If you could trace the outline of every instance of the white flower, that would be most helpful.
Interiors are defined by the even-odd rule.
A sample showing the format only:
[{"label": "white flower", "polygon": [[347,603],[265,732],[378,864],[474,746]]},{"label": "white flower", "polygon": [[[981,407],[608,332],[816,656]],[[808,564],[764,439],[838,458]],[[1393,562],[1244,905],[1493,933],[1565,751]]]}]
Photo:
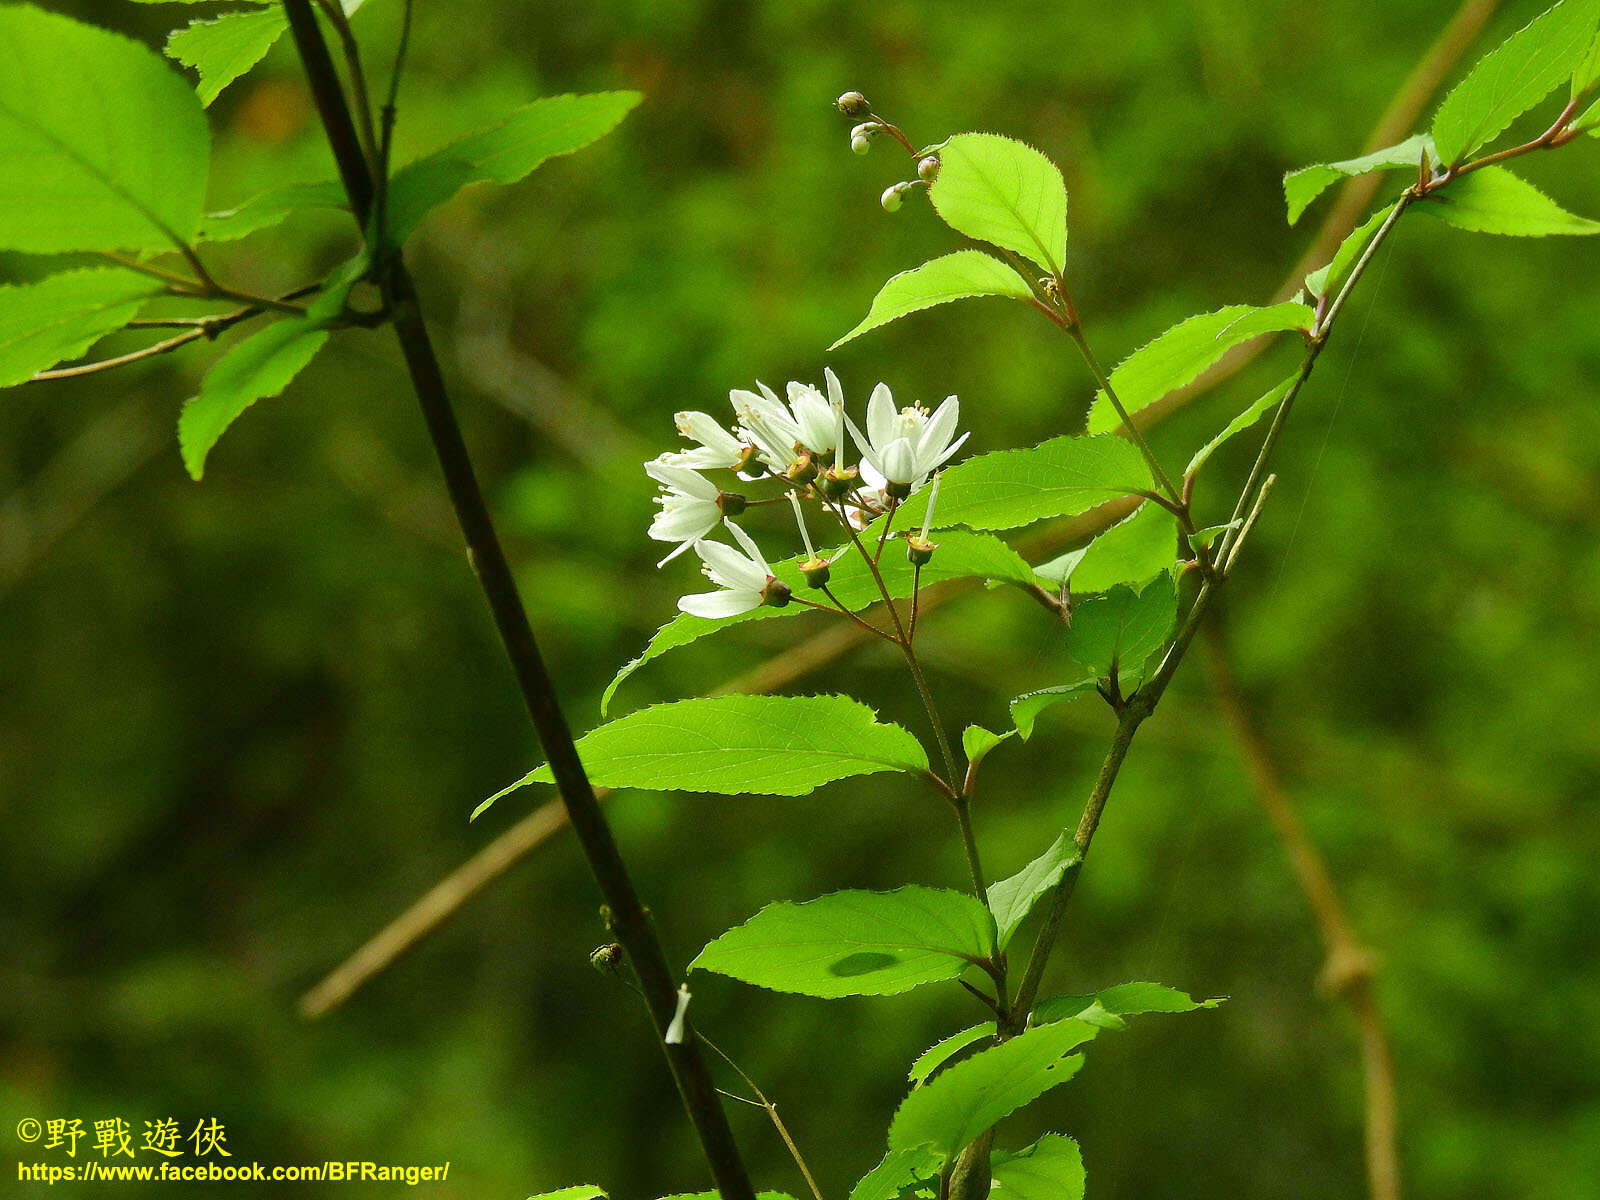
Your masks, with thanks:
[{"label": "white flower", "polygon": [[910,406],[896,411],[889,388],[881,382],[874,390],[868,405],[866,436],[850,421],[850,429],[866,463],[882,475],[890,486],[906,494],[920,486],[928,474],[946,462],[959,448],[970,434],[965,434],[952,441],[959,419],[959,404],[956,397],[950,396],[931,416],[920,406]]},{"label": "white flower", "polygon": [[680,543],[675,549],[656,565],[663,566],[681,554],[712,531],[723,518],[719,488],[696,471],[669,461],[668,455],[645,464],[646,473],[663,485],[663,493],[656,499],[662,508],[650,525],[648,534],[652,539]]},{"label": "white flower", "polygon": [[736,388],[730,391],[730,400],[741,423],[741,431],[758,448],[758,456],[774,474],[782,474],[800,461],[795,448],[801,441],[800,428],[789,409],[768,387],[758,381],[758,393]]},{"label": "white flower", "polygon": [[678,989],[675,1012],[663,1039],[664,1043],[670,1045],[682,1044],[684,1040],[686,1017],[691,997],[688,985],[684,984]]},{"label": "white flower", "polygon": [[679,609],[689,614],[712,619],[728,617],[750,611],[768,602],[768,589],[774,582],[772,570],[754,541],[734,523],[726,522],[729,532],[742,548],[742,552],[726,545],[701,540],[694,543],[695,552],[701,558],[705,575],[722,590],[683,596],[678,603]]},{"label": "white flower", "polygon": [[824,371],[828,392],[826,399],[815,386],[791,381],[788,386],[789,405],[799,432],[798,442],[816,459],[840,449],[844,429],[842,388],[830,367]]},{"label": "white flower", "polygon": [[676,414],[675,423],[680,434],[698,443],[697,448],[664,456],[673,465],[699,470],[720,469],[737,469],[745,462],[748,447],[706,413],[697,411],[685,411]]}]

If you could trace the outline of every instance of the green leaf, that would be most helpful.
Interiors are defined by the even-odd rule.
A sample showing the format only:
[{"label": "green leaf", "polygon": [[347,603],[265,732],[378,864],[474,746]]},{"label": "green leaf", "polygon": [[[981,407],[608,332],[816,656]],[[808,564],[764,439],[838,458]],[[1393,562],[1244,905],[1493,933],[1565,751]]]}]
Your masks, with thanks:
[{"label": "green leaf", "polygon": [[577,1185],[529,1197],[528,1200],[608,1200],[608,1194],[601,1188],[591,1185]]},{"label": "green leaf", "polygon": [[1074,597],[1104,591],[1119,583],[1139,585],[1172,568],[1177,557],[1178,527],[1174,514],[1157,504],[1145,501],[1132,515],[1098,535],[1087,545],[1039,566],[1035,570],[1042,583],[1059,588],[1064,579],[1069,580],[1071,593]]},{"label": "green leaf", "polygon": [[1503,167],[1490,166],[1463,176],[1448,187],[1432,194],[1419,205],[1420,210],[1458,228],[1471,231],[1513,236],[1590,235],[1600,232],[1600,223],[1568,212],[1535,187]]},{"label": "green leaf", "polygon": [[503,123],[465,137],[401,168],[390,183],[386,220],[389,239],[397,245],[405,240],[431,209],[451,198],[466,185],[477,182],[507,184],[520,180],[548,159],[581,150],[612,130],[643,98],[638,92],[622,91],[579,95],[569,94],[539,99],[514,111]]},{"label": "green leaf", "polygon": [[32,375],[59,362],[79,357],[96,341],[130,321],[148,298],[165,290],[163,284],[149,276],[115,268],[91,268],[60,273],[31,284],[0,287],[0,388],[26,382]]},{"label": "green leaf", "polygon": [[274,5],[269,7],[231,11],[210,19],[198,19],[169,35],[164,52],[177,61],[198,71],[200,78],[196,91],[203,104],[208,107],[228,85],[260,62],[288,25],[282,7]]},{"label": "green leaf", "polygon": [[1095,1027],[1075,1020],[1032,1027],[1017,1037],[956,1064],[913,1092],[903,1101],[892,1122],[887,1142],[891,1151],[929,1145],[947,1161],[986,1130],[1048,1090],[1070,1080],[1083,1063],[1082,1055],[1063,1056],[1096,1035]]},{"label": "green leaf", "polygon": [[992,955],[994,948],[994,925],[987,909],[971,896],[953,891],[912,885],[888,892],[839,891],[805,903],[782,902],[769,905],[744,924],[726,932],[706,946],[690,965],[768,989],[825,998],[897,994],[927,983],[956,979],[970,966]]},{"label": "green leaf", "polygon": [[[1126,439],[1110,434],[1102,436],[1062,436],[1029,448],[1000,451],[972,457],[943,472],[934,524],[939,530],[954,526],[993,530],[1013,528],[1049,518],[1077,515],[1113,498],[1148,491],[1152,485],[1149,472],[1136,447]],[[898,519],[909,528],[923,520],[929,489],[925,488],[900,507]]]},{"label": "green leaf", "polygon": [[1074,682],[1041,689],[1019,695],[1010,702],[1011,716],[1020,736],[1025,740],[1031,737],[1037,715],[1047,707],[1096,692],[1096,676],[1087,676]]},{"label": "green leaf", "polygon": [[1074,606],[1066,646],[1068,658],[1096,678],[1107,678],[1116,670],[1123,693],[1128,695],[1142,680],[1145,661],[1163,648],[1176,625],[1176,587],[1171,577],[1162,576],[1138,591],[1121,584],[1101,595],[1093,596]]},{"label": "green leaf", "polygon": [[925,1147],[915,1147],[910,1149],[889,1151],[876,1167],[860,1180],[850,1193],[849,1200],[897,1200],[913,1193],[907,1190],[932,1179],[936,1184],[940,1166],[938,1156]]},{"label": "green leaf", "polygon": [[1164,985],[1147,982],[1134,982],[1109,987],[1096,993],[1081,995],[1054,997],[1037,1005],[1032,1014],[1033,1021],[1043,1024],[1070,1018],[1084,1020],[1096,1012],[1118,1017],[1151,1013],[1178,1014],[1218,1007],[1225,999],[1218,998],[1196,1001],[1189,994]]},{"label": "green leaf", "polygon": [[908,1072],[908,1079],[915,1086],[921,1085],[936,1070],[964,1049],[986,1039],[993,1038],[996,1033],[996,1022],[990,1021],[973,1026],[941,1039],[916,1059]]},{"label": "green leaf", "polygon": [[1569,93],[1570,99],[1577,100],[1590,92],[1600,80],[1600,33],[1596,33],[1585,55],[1579,60],[1570,82]]},{"label": "green leaf", "polygon": [[994,1157],[992,1172],[995,1193],[1009,1200],[1081,1200],[1085,1193],[1086,1177],[1079,1147],[1073,1139],[1060,1134],[1046,1134],[1030,1147],[1011,1155]]},{"label": "green leaf", "polygon": [[1067,231],[1067,193],[1060,170],[1041,152],[1019,141],[993,134],[965,133],[950,138],[939,152],[940,168],[929,190],[934,208],[952,229],[969,237],[1021,254],[1053,274],[1063,273]]},{"label": "green leaf", "polygon": [[963,730],[962,739],[963,752],[969,764],[973,766],[979,764],[996,747],[1012,735],[1014,731],[998,734],[978,725],[969,725]]},{"label": "green leaf", "polygon": [[0,249],[47,253],[118,249],[132,251],[169,250],[194,236],[202,210],[209,154],[208,133],[203,108],[184,80],[148,48],[126,37],[26,5],[0,7],[0,46],[6,47],[6,68],[0,72]]},{"label": "green leaf", "polygon": [[1600,23],[1600,0],[1564,0],[1528,24],[1479,61],[1439,106],[1431,128],[1440,160],[1446,167],[1455,166],[1505,131],[1514,120],[1531,109],[1570,78],[1583,62]]},{"label": "green leaf", "polygon": [[1377,170],[1419,170],[1423,153],[1427,151],[1432,157],[1432,138],[1426,134],[1417,134],[1395,145],[1355,158],[1338,162],[1315,164],[1286,173],[1283,182],[1289,225],[1294,225],[1309,205],[1328,187],[1340,179],[1362,175]]},{"label": "green leaf", "polygon": [[1344,238],[1334,256],[1325,266],[1307,275],[1305,285],[1307,292],[1314,298],[1319,300],[1335,292],[1358,261],[1377,232],[1388,219],[1395,206],[1391,204],[1374,213],[1362,224]]},{"label": "green leaf", "polygon": [[216,242],[236,240],[281,222],[297,211],[315,208],[345,211],[348,207],[342,186],[334,181],[287,183],[259,194],[231,209],[208,213],[203,219],[198,238],[203,241]]},{"label": "green leaf", "polygon": [[[661,1198],[661,1200],[721,1200],[721,1193],[714,1191],[708,1191],[699,1193],[681,1194]],[[794,1200],[789,1194],[770,1190],[756,1193],[756,1200]]]},{"label": "green leaf", "polygon": [[[1311,309],[1296,301],[1267,306],[1236,305],[1185,319],[1133,353],[1112,372],[1109,381],[1130,416],[1174,390],[1189,383],[1222,358],[1230,348],[1267,333],[1309,329],[1315,317]],[[1087,427],[1091,434],[1117,429],[1122,421],[1103,390],[1099,391],[1091,408]]]},{"label": "green leaf", "polygon": [[[989,534],[952,531],[940,534],[937,551],[921,573],[922,586],[958,578],[978,578],[1027,585],[1034,579],[1030,567],[1008,545]],[[811,611],[793,603],[785,608],[762,607],[730,618],[708,619],[681,612],[657,631],[643,652],[620,670],[602,695],[601,710],[604,716],[619,685],[635,671],[661,655],[729,627],[754,621],[794,616]],[[825,556],[834,559],[830,589],[843,605],[853,611],[864,609],[881,599],[868,567],[850,546],[829,551]],[[898,598],[911,595],[915,573],[903,554],[886,552],[879,568],[890,596]],[[775,574],[800,596],[808,595],[808,588],[795,560],[774,565]]]},{"label": "green leaf", "polygon": [[963,250],[946,255],[895,275],[887,281],[874,299],[867,315],[862,321],[827,349],[832,350],[865,332],[915,312],[959,299],[987,296],[1002,296],[1027,301],[1033,295],[1027,283],[1007,265],[989,254],[975,250]]},{"label": "green leaf", "polygon": [[1573,127],[1582,132],[1587,132],[1589,136],[1600,136],[1600,100],[1592,105],[1578,118],[1573,122]]},{"label": "green leaf", "polygon": [[1015,875],[990,885],[987,891],[988,905],[996,920],[998,941],[1002,951],[1008,944],[1012,936],[1031,912],[1039,899],[1058,884],[1065,873],[1081,856],[1072,838],[1064,831],[1047,850]]},{"label": "green leaf", "polygon": [[327,343],[331,325],[339,318],[350,289],[365,270],[366,260],[362,254],[333,273],[304,316],[282,319],[234,344],[207,372],[198,394],[185,403],[179,418],[178,437],[184,463],[193,480],[201,479],[209,452],[231,424],[256,400],[278,395]]},{"label": "green leaf", "polygon": [[1272,388],[1237,416],[1193,456],[1185,470],[1185,477],[1193,476],[1217,449],[1233,437],[1258,422],[1267,412],[1276,408],[1299,377],[1297,373]]},{"label": "green leaf", "polygon": [[[724,695],[653,705],[597,728],[577,741],[577,750],[592,782],[605,787],[692,791],[722,794],[804,795],[834,780],[886,771],[924,772],[929,764],[921,744],[901,726],[878,722],[871,708],[846,696],[778,696]],[[554,782],[547,764],[483,801],[472,813],[473,820],[498,799],[529,784]]]}]

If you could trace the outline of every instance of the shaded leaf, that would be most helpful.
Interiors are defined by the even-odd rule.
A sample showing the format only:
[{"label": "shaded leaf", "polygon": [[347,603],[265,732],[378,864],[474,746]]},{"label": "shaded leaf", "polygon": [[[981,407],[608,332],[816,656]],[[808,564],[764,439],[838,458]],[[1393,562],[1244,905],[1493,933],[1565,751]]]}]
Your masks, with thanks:
[{"label": "shaded leaf", "polygon": [[1070,1050],[1093,1038],[1098,1030],[1080,1021],[1065,1021],[1030,1028],[1013,1039],[979,1053],[951,1067],[909,1094],[896,1113],[887,1140],[891,1150],[928,1145],[947,1161],[986,1130],[1052,1088],[1070,1080],[1084,1062],[1081,1055],[1065,1057]]},{"label": "shaded leaf", "polygon": [[930,188],[931,201],[942,219],[960,234],[1019,253],[1051,273],[1063,272],[1066,240],[1067,192],[1059,169],[1042,152],[1014,139],[987,133],[964,133],[950,138],[939,151],[940,169]]},{"label": "shaded leaf", "polygon": [[1253,425],[1281,402],[1299,377],[1297,373],[1268,391],[1237,416],[1193,456],[1185,470],[1185,477],[1193,476],[1217,449],[1233,437]]},{"label": "shaded leaf", "polygon": [[278,224],[294,213],[304,209],[321,208],[346,211],[348,207],[342,186],[334,180],[285,184],[259,194],[231,209],[208,213],[203,218],[198,238],[203,241],[217,242],[235,240],[262,229]]},{"label": "shaded leaf", "polygon": [[1086,1177],[1079,1147],[1073,1139],[1059,1134],[1047,1134],[1029,1147],[1014,1154],[994,1157],[992,1171],[995,1192],[1008,1200],[1081,1200],[1085,1193]]},{"label": "shaded leaf", "polygon": [[1074,597],[1104,591],[1119,583],[1141,585],[1162,572],[1172,569],[1177,557],[1178,528],[1175,516],[1161,505],[1146,501],[1131,515],[1098,535],[1087,545],[1039,566],[1035,570],[1042,583],[1058,588],[1065,578]]},{"label": "shaded leaf", "polygon": [[1446,166],[1455,166],[1505,131],[1516,118],[1529,111],[1570,78],[1583,63],[1600,22],[1600,0],[1564,0],[1529,23],[1480,60],[1439,106],[1433,121],[1432,130],[1440,160]]},{"label": "shaded leaf", "polygon": [[569,94],[543,98],[520,108],[499,124],[461,139],[403,167],[393,177],[388,194],[386,220],[388,239],[397,244],[403,242],[431,209],[451,198],[466,185],[476,182],[510,183],[520,180],[548,159],[581,150],[612,130],[643,98],[638,92],[620,91],[579,95]]},{"label": "shaded leaf", "polygon": [[1286,173],[1283,182],[1289,225],[1294,225],[1305,210],[1325,189],[1340,179],[1365,174],[1377,170],[1406,170],[1419,171],[1423,153],[1428,151],[1432,160],[1432,137],[1426,134],[1417,134],[1395,145],[1355,158],[1338,162],[1315,164]]},{"label": "shaded leaf", "polygon": [[577,1185],[529,1197],[528,1200],[608,1200],[608,1194],[601,1188],[591,1185]]},{"label": "shaded leaf", "polygon": [[1029,915],[1039,899],[1058,884],[1065,873],[1081,856],[1072,838],[1064,831],[1047,850],[1015,875],[990,885],[987,891],[988,905],[995,918],[999,945],[1004,949],[1017,929]]},{"label": "shaded leaf", "polygon": [[1083,696],[1096,693],[1097,678],[1091,675],[1071,683],[1040,689],[1017,696],[1010,703],[1011,716],[1021,737],[1025,740],[1031,737],[1037,715],[1046,708]]},{"label": "shaded leaf", "polygon": [[[850,697],[724,695],[649,706],[593,730],[577,741],[577,750],[592,782],[600,786],[733,794],[803,795],[837,779],[886,771],[924,771],[929,764],[921,744],[901,726],[877,721],[871,709]],[[498,799],[529,784],[554,782],[547,764],[483,801],[472,813],[474,820]]]},{"label": "shaded leaf", "polygon": [[129,322],[148,298],[164,291],[163,283],[146,275],[115,268],[90,268],[59,273],[35,283],[0,287],[0,388],[26,382],[33,374],[63,361],[79,357],[99,339]]},{"label": "shaded leaf", "polygon": [[1124,694],[1129,694],[1142,680],[1145,661],[1164,647],[1176,624],[1176,587],[1171,577],[1162,576],[1138,591],[1120,584],[1101,595],[1092,596],[1073,606],[1072,623],[1067,631],[1066,648],[1068,658],[1095,678],[1105,678],[1116,672]]},{"label": "shaded leaf", "polygon": [[[1112,373],[1109,381],[1130,416],[1170,392],[1193,381],[1234,346],[1268,333],[1309,329],[1315,317],[1310,308],[1296,301],[1267,306],[1236,305],[1185,319],[1130,355]],[[1116,429],[1122,422],[1104,391],[1099,391],[1093,403],[1088,420],[1088,432],[1097,433]]]},{"label": "shaded leaf", "polygon": [[287,20],[281,5],[238,10],[208,19],[198,19],[169,35],[164,52],[170,57],[198,71],[200,78],[196,91],[203,104],[209,106],[227,85],[251,69],[263,58],[287,27]]},{"label": "shaded leaf", "polygon": [[6,48],[6,66],[0,73],[0,248],[39,253],[109,250],[149,251],[173,249],[175,243],[192,238],[202,211],[209,153],[208,132],[202,106],[184,80],[157,55],[129,38],[26,5],[0,7],[0,44]]},{"label": "shaded leaf", "polygon": [[1320,299],[1337,291],[1351,270],[1360,259],[1375,235],[1395,209],[1392,203],[1374,213],[1362,224],[1345,237],[1330,262],[1321,268],[1308,274],[1305,280],[1306,291],[1315,299]]},{"label": "shaded leaf", "polygon": [[1086,1015],[1096,1010],[1116,1017],[1152,1013],[1178,1014],[1218,1007],[1225,999],[1219,998],[1196,1001],[1187,993],[1161,984],[1146,982],[1133,982],[1109,987],[1098,992],[1081,995],[1054,997],[1035,1006],[1031,1019],[1039,1023],[1048,1023],[1068,1018],[1087,1019]]},{"label": "shaded leaf", "polygon": [[936,1181],[940,1166],[938,1156],[925,1147],[915,1147],[910,1149],[889,1151],[876,1167],[859,1181],[849,1194],[849,1200],[898,1200],[917,1184],[930,1180]]},{"label": "shaded leaf", "polygon": [[984,1040],[993,1038],[997,1031],[995,1022],[991,1021],[973,1026],[941,1039],[916,1059],[908,1072],[908,1079],[914,1086],[922,1084],[936,1070],[963,1050]]},{"label": "shaded leaf", "polygon": [[1535,187],[1503,167],[1490,166],[1463,176],[1418,205],[1419,210],[1463,230],[1512,236],[1591,235],[1600,232],[1600,223],[1568,212]]},{"label": "shaded leaf", "polygon": [[940,257],[891,277],[874,298],[867,317],[827,349],[832,350],[865,332],[915,312],[959,299],[989,296],[1007,297],[1027,301],[1033,295],[1027,283],[1005,263],[986,253],[975,250],[962,250]]},{"label": "shaded leaf", "polygon": [[959,892],[912,885],[888,892],[841,891],[804,903],[776,902],[707,945],[690,965],[769,989],[826,998],[897,994],[930,982],[952,980],[994,952],[994,924],[986,908],[972,897]]}]

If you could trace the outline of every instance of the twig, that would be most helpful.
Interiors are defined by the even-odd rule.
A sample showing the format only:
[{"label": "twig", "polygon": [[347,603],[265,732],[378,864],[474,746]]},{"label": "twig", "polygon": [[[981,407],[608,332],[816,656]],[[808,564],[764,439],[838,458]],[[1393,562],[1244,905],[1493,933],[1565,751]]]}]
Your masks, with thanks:
[{"label": "twig", "polygon": [[[755,1105],[765,1110],[805,1180],[815,1200],[823,1200],[821,1191],[800,1150],[780,1116],[776,1106],[756,1083],[739,1065],[735,1060],[696,1028],[695,1035],[728,1064],[757,1097]],[[751,1102],[735,1095],[733,1098]],[[723,1095],[733,1095],[724,1091]]]}]

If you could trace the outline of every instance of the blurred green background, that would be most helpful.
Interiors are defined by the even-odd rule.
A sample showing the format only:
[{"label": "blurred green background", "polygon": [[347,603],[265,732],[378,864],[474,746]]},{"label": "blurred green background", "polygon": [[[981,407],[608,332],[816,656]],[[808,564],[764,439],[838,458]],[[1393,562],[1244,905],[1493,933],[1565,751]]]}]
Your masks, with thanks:
[{"label": "blurred green background", "polygon": [[[185,478],[171,431],[211,352],[202,346],[116,374],[8,392],[0,422],[0,1109],[16,1117],[219,1118],[237,1159],[453,1162],[439,1196],[516,1197],[584,1179],[645,1198],[706,1183],[636,1002],[584,961],[603,937],[595,890],[569,837],[538,850],[335,1014],[311,1024],[294,1016],[295,998],[406,903],[544,798],[524,793],[468,826],[471,806],[539,759],[455,532],[392,339],[382,332],[346,334],[280,398],[257,405],[222,442],[201,486]],[[1076,429],[1092,390],[1064,340],[1021,309],[987,302],[930,312],[823,356],[888,276],[953,244],[919,198],[891,218],[876,200],[905,164],[885,147],[856,159],[831,98],[854,86],[925,142],[973,126],[1022,136],[1062,163],[1072,199],[1069,273],[1100,355],[1114,360],[1182,315],[1271,295],[1311,234],[1284,226],[1279,178],[1287,167],[1352,154],[1455,5],[1435,0],[1182,4],[420,2],[398,129],[402,156],[430,148],[540,94],[632,86],[648,97],[614,137],[509,189],[472,191],[433,216],[410,252],[481,470],[574,723],[598,723],[598,693],[695,580],[684,562],[657,573],[643,460],[674,444],[674,409],[723,410],[727,388],[839,372],[854,404],[881,378],[905,401],[959,393],[976,452]],[[1600,721],[1600,519],[1600,250],[1587,242],[1494,240],[1411,219],[1387,248],[1303,399],[1232,605],[1236,665],[1381,968],[1380,998],[1395,1040],[1411,1196],[1600,1197]],[[1082,1141],[1093,1198],[1360,1196],[1361,1083],[1350,1019],[1314,993],[1320,946],[1196,659],[1138,743],[1097,842],[1049,986],[1067,992],[1145,978],[1232,1000],[1214,1012],[1146,1019],[1094,1045],[1085,1072],[1006,1128],[1007,1145],[1059,1128]],[[772,899],[964,876],[948,814],[913,786],[877,776],[796,800],[626,794],[608,808],[677,961]],[[876,1162],[909,1060],[972,1013],[956,989],[837,1003],[773,995],[708,977],[696,987],[696,1017],[777,1100],[831,1197]],[[1075,818],[1111,727],[1099,705],[1049,714],[1033,742],[994,754],[978,819],[992,872],[1015,870]],[[1027,600],[999,594],[951,603],[925,629],[933,682],[959,717],[1001,727],[1007,697],[1055,681],[1057,638]],[[270,183],[331,173],[288,43],[216,103],[214,203],[225,207]],[[821,627],[809,617],[757,625],[662,659],[624,686],[617,709],[705,691]],[[219,249],[218,269],[259,292],[295,285],[350,251],[350,229],[329,214]],[[1293,358],[1278,354],[1158,429],[1157,451],[1179,463]],[[795,690],[846,689],[915,724],[894,660],[874,649],[806,678]],[[1525,170],[1579,212],[1600,213],[1600,146],[1580,145]],[[87,3],[60,7],[158,42],[195,9]],[[760,1111],[732,1113],[763,1186],[803,1189]],[[373,0],[356,22],[382,79],[398,6]],[[1199,503],[1222,509],[1249,460],[1243,444],[1219,456]],[[1480,51],[1539,11],[1519,0],[1495,15]]]}]

